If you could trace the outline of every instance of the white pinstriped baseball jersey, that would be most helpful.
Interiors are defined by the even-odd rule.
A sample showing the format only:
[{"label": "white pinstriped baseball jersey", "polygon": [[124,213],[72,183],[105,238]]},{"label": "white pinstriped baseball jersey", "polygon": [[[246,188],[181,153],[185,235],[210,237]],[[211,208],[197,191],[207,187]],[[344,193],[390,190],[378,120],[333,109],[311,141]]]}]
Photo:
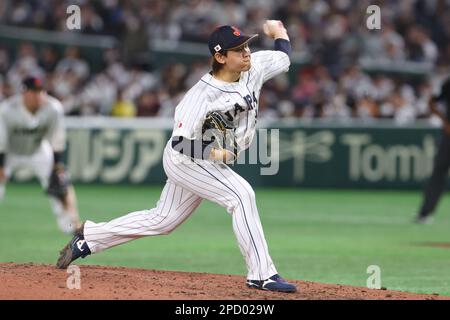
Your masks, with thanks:
[{"label": "white pinstriped baseball jersey", "polygon": [[191,139],[201,139],[202,131],[202,127],[206,114],[211,111],[220,111],[229,115],[234,121],[237,128],[236,133],[236,141],[243,151],[250,145],[254,136],[258,109],[258,105],[259,97],[263,83],[275,76],[288,70],[290,63],[288,55],[281,51],[268,51],[261,51],[251,54],[251,60],[252,66],[248,71],[242,72],[239,81],[232,83],[225,82],[215,78],[210,74],[205,74],[198,83],[188,91],[177,107],[175,113],[175,124],[172,136],[181,136]]},{"label": "white pinstriped baseball jersey", "polygon": [[[255,194],[250,184],[225,164],[207,160],[195,159],[173,150],[170,140],[166,146],[163,157],[164,170],[168,178],[159,200],[153,209],[132,212],[108,222],[97,223],[87,220],[84,227],[84,238],[92,254],[142,237],[166,234],[171,232],[191,215],[204,199],[212,201],[225,208],[232,217],[233,230],[238,241],[239,248],[245,259],[248,271],[247,278],[253,280],[264,280],[278,273],[269,254],[256,203]],[[236,133],[238,141],[244,149],[249,146],[254,135],[258,108],[258,99],[263,82],[288,69],[290,63],[288,55],[280,51],[261,51],[251,55],[252,67],[246,72],[242,72],[239,81],[235,83],[228,83],[218,80],[208,73],[188,92],[176,108],[174,129],[172,136],[181,136],[191,139],[201,139],[203,120],[208,112],[214,110],[230,113],[237,127]]]}]

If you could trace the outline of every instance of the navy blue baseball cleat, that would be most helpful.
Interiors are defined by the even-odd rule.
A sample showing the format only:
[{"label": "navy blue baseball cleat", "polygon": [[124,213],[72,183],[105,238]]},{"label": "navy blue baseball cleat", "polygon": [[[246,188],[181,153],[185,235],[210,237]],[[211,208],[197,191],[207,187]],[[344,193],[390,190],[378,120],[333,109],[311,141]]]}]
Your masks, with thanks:
[{"label": "navy blue baseball cleat", "polygon": [[56,264],[57,268],[61,269],[65,269],[75,260],[79,258],[84,258],[92,253],[91,252],[87,244],[82,231],[84,227],[84,223],[81,228],[77,230],[74,236],[68,244],[60,251],[60,255]]},{"label": "navy blue baseball cleat", "polygon": [[253,288],[263,290],[272,291],[285,292],[287,293],[296,292],[297,290],[296,286],[285,281],[282,277],[277,274],[276,274],[266,280],[247,280],[247,285],[249,288]]}]

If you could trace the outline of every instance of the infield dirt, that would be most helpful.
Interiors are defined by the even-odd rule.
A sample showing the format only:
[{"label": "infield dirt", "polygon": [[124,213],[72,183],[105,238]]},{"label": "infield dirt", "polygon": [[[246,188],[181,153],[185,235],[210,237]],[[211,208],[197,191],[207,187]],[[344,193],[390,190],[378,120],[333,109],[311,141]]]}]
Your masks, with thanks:
[{"label": "infield dirt", "polygon": [[407,300],[415,299],[426,300],[438,300],[450,298],[437,295],[427,295],[387,290],[377,290],[361,287],[327,284],[294,280],[289,282],[295,283],[299,289],[297,293],[286,294],[249,289],[245,286],[245,277],[241,276],[138,269],[120,267],[92,266],[83,265],[79,266],[80,274],[80,289],[68,289],[67,284],[68,278],[72,275],[51,265],[33,264],[0,263],[0,300],[25,299],[39,300],[94,299],[110,300],[125,299],[152,300],[309,300],[338,299]]}]

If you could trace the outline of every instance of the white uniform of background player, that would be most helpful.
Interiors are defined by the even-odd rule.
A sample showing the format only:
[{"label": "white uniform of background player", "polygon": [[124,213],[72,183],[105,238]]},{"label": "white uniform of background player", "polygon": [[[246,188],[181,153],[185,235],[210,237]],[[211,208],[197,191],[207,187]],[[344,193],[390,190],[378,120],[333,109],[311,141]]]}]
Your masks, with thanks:
[{"label": "white uniform of background player", "polygon": [[[233,229],[248,269],[247,279],[262,281],[278,274],[270,256],[257,209],[255,194],[250,184],[223,162],[229,155],[225,150],[212,149],[209,159],[194,159],[173,149],[171,140],[166,144],[163,159],[163,166],[168,178],[156,207],[152,209],[133,212],[108,222],[98,223],[86,220],[83,230],[84,238],[76,237],[72,240],[73,250],[77,252],[85,250],[96,253],[141,237],[168,234],[189,217],[200,204],[204,198],[223,206],[232,217]],[[236,132],[238,144],[244,149],[249,146],[254,135],[258,106],[258,99],[263,83],[276,75],[288,70],[290,64],[289,55],[281,51],[262,51],[252,54],[250,69],[250,52],[246,43],[251,37],[242,35],[238,29],[230,26],[224,26],[215,34],[219,36],[210,38],[209,46],[211,51],[222,52],[222,48],[232,48],[229,44],[236,40],[239,45],[238,51],[228,52],[228,58],[236,61],[227,60],[227,65],[238,70],[235,75],[239,78],[236,82],[207,74],[187,92],[175,110],[175,122],[172,137],[181,137],[191,140],[201,140],[203,123],[208,111],[230,112],[237,127]],[[75,259],[87,253],[74,254],[67,259],[67,249],[70,244],[62,252],[57,266],[63,268]],[[272,26],[276,31],[283,29],[285,42],[288,38],[283,26]],[[295,286],[289,284],[288,292],[295,290]],[[222,37],[228,37],[224,42]],[[86,243],[88,248],[83,248]]]},{"label": "white uniform of background player", "polygon": [[[48,187],[49,179],[54,168],[54,153],[62,153],[65,149],[66,133],[64,123],[64,111],[60,102],[55,98],[48,95],[42,90],[25,88],[25,92],[5,100],[0,106],[0,153],[4,156],[3,163],[0,167],[0,200],[4,197],[6,180],[17,170],[21,168],[31,168],[45,191]],[[63,232],[73,233],[79,224],[79,220],[73,190],[70,189],[67,203],[63,204],[63,202],[54,197],[50,197],[51,206],[59,227]],[[30,110],[25,105],[24,100],[27,94],[33,106]],[[40,79],[32,78],[25,80],[31,85]],[[35,112],[30,111],[36,107]]]}]

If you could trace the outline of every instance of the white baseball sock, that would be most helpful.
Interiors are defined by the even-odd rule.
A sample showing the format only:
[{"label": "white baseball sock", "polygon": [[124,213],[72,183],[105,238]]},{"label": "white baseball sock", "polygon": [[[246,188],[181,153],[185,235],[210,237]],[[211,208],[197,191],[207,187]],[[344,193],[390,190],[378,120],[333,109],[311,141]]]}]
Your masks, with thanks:
[{"label": "white baseball sock", "polygon": [[0,202],[3,201],[5,194],[5,190],[6,188],[5,183],[0,183]]},{"label": "white baseball sock", "polygon": [[58,227],[59,227],[62,232],[69,234],[73,234],[76,228],[76,223],[72,220],[75,220],[71,217],[74,216],[69,212],[65,210],[64,211],[63,205],[59,199],[52,197],[50,197],[50,201],[52,209],[53,212],[57,220]]}]

